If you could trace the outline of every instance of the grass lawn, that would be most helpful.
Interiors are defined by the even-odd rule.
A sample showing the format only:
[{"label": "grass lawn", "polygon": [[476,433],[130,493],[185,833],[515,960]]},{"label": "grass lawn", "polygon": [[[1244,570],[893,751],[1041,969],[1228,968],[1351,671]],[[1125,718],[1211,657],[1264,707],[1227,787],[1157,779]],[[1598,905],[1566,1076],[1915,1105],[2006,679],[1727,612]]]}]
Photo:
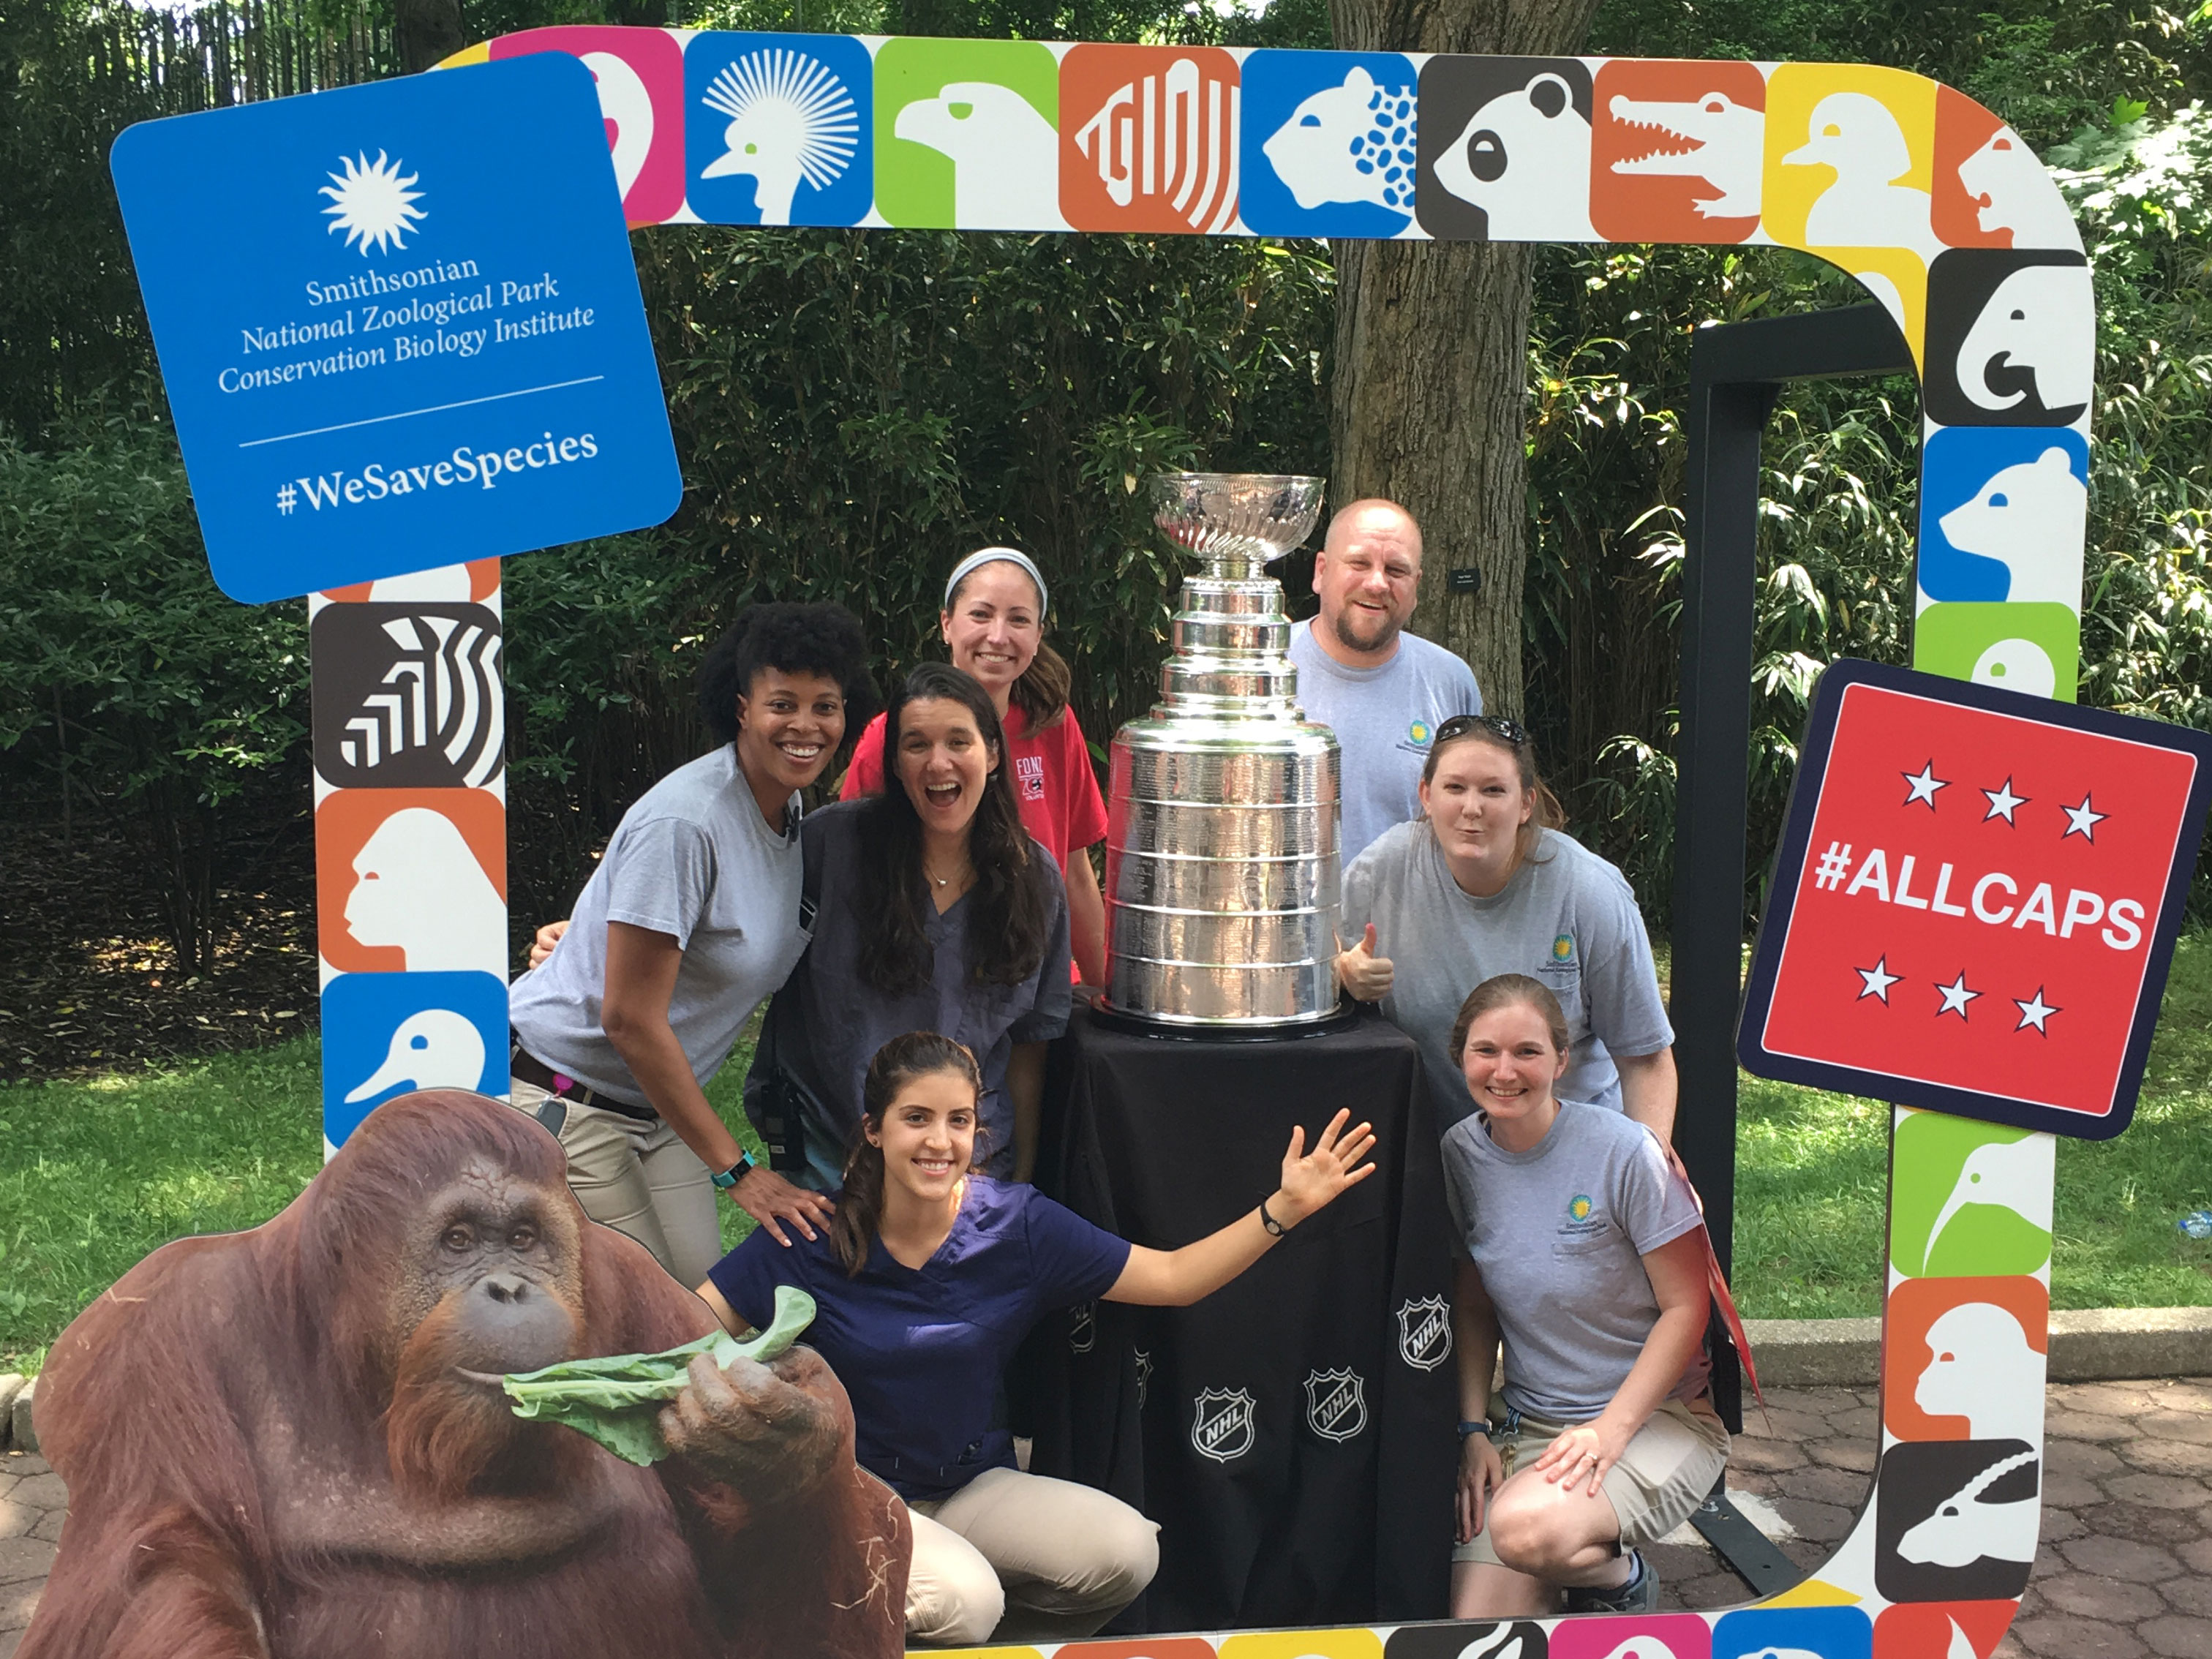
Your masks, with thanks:
[{"label": "grass lawn", "polygon": [[[310,1180],[320,1162],[319,1050],[313,1039],[179,1066],[74,1081],[0,1086],[0,1371],[35,1369],[46,1346],[79,1309],[152,1248],[174,1237],[250,1227],[274,1214]],[[2135,1126],[2112,1142],[2059,1144],[2053,1304],[2059,1308],[2212,1304],[2212,1241],[2189,1240],[2174,1224],[2183,1212],[2212,1206],[2212,933],[2181,939]],[[1747,1317],[1835,1316],[1879,1310],[1889,1112],[1886,1106],[1747,1078],[1741,1088],[1735,1290]],[[738,1054],[708,1093],[734,1127],[744,1055]],[[734,1242],[744,1219],[724,1205],[726,1240]]]}]

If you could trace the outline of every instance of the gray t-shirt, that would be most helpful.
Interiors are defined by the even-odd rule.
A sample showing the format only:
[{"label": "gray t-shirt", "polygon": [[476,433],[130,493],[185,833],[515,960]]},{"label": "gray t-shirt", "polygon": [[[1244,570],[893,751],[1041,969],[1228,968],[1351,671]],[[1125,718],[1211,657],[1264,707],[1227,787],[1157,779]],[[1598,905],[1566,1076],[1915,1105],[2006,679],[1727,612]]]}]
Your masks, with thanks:
[{"label": "gray t-shirt", "polygon": [[[668,1011],[669,1024],[702,1086],[721,1066],[755,1007],[787,977],[807,943],[799,928],[801,866],[799,835],[770,829],[736,761],[734,745],[726,744],[667,775],[628,811],[573,909],[570,927],[549,960],[510,986],[510,1019],[526,1049],[547,1065],[617,1100],[645,1106],[646,1096],[602,1029],[608,922],[617,921],[674,936],[683,954]],[[800,802],[793,795],[787,818],[795,827]]]},{"label": "gray t-shirt", "polygon": [[1342,774],[1341,861],[1347,866],[1386,829],[1419,816],[1419,781],[1436,727],[1455,714],[1481,713],[1483,702],[1472,671],[1463,659],[1431,641],[1401,632],[1397,652],[1379,668],[1349,668],[1331,657],[1312,636],[1313,622],[1300,621],[1293,628],[1288,653],[1298,669],[1297,701],[1306,718],[1330,726],[1340,743]]},{"label": "gray t-shirt", "polygon": [[1674,1037],[1660,997],[1648,937],[1631,887],[1617,868],[1564,834],[1547,830],[1501,893],[1486,898],[1469,896],[1454,880],[1432,829],[1425,819],[1396,826],[1380,837],[1345,873],[1340,935],[1346,946],[1358,943],[1370,921],[1377,929],[1376,952],[1394,963],[1393,987],[1382,1012],[1418,1042],[1443,1124],[1453,1123],[1473,1109],[1460,1069],[1448,1052],[1450,1030],[1467,994],[1487,978],[1510,971],[1538,978],[1558,995],[1569,1027],[1571,1060],[1558,1092],[1619,1111],[1623,1104],[1613,1054],[1644,1055],[1669,1046]]},{"label": "gray t-shirt", "polygon": [[[1656,1136],[1642,1123],[1564,1098],[1556,1121],[1534,1150],[1511,1153],[1492,1140],[1480,1115],[1469,1115],[1447,1132],[1442,1142],[1447,1198],[1461,1250],[1477,1266],[1496,1311],[1504,1347],[1504,1395],[1515,1410],[1552,1421],[1578,1424],[1600,1415],[1630,1373],[1657,1319],[1660,1309],[1641,1257],[1697,1228],[1701,1218],[1686,1187],[1672,1175]],[[1711,1361],[1701,1350],[1668,1397],[1690,1401],[1705,1391]]]},{"label": "gray t-shirt", "polygon": [[1030,849],[1047,878],[1049,927],[1041,963],[1018,985],[978,984],[972,980],[967,934],[973,890],[939,915],[925,904],[926,930],[934,955],[930,986],[893,998],[862,979],[858,964],[866,936],[860,913],[860,815],[874,808],[875,797],[830,805],[808,816],[802,831],[807,860],[820,872],[820,898],[812,939],[777,1007],[778,1060],[811,1091],[830,1118],[826,1124],[808,1124],[808,1158],[822,1183],[835,1186],[842,1150],[860,1119],[866,1070],[877,1050],[894,1036],[933,1030],[966,1045],[976,1057],[984,1087],[978,1119],[987,1139],[985,1173],[1010,1179],[1013,1166],[1012,1109],[1004,1087],[1014,1044],[1049,1040],[1066,1030],[1070,1005],[1069,928],[1063,882],[1049,852],[1032,838]]}]

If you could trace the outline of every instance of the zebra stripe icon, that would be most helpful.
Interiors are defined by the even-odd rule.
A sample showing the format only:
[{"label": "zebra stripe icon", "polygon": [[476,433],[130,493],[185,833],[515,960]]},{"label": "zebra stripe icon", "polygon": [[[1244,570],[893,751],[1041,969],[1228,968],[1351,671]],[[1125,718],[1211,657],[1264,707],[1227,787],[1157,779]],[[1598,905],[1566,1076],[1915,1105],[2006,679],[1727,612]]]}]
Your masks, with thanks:
[{"label": "zebra stripe icon", "polygon": [[325,608],[316,618],[312,647],[320,663],[335,655],[345,664],[336,696],[319,683],[316,761],[327,782],[354,787],[483,787],[499,775],[504,762],[504,701],[498,619],[488,608],[472,605],[428,607],[349,604]]}]

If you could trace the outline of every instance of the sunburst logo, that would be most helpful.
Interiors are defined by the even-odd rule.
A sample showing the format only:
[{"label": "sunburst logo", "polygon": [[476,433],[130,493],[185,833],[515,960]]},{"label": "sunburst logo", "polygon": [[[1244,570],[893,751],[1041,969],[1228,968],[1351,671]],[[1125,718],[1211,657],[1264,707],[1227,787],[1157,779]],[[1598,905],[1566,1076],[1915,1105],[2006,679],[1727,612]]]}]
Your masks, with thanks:
[{"label": "sunburst logo", "polygon": [[702,97],[703,104],[730,118],[724,137],[725,154],[702,170],[702,179],[749,174],[756,179],[756,201],[763,224],[788,224],[796,189],[802,179],[817,191],[827,190],[849,168],[858,148],[859,120],[854,100],[842,81],[821,62],[799,52],[777,48],[752,52],[723,68]]},{"label": "sunburst logo", "polygon": [[405,235],[417,228],[427,215],[414,204],[424,193],[410,188],[418,180],[416,173],[401,174],[401,163],[389,161],[382,149],[373,164],[362,154],[354,158],[341,157],[342,172],[326,174],[333,181],[318,192],[331,198],[332,205],[322,210],[332,218],[330,232],[344,231],[348,246],[357,246],[365,258],[374,249],[404,248]]}]

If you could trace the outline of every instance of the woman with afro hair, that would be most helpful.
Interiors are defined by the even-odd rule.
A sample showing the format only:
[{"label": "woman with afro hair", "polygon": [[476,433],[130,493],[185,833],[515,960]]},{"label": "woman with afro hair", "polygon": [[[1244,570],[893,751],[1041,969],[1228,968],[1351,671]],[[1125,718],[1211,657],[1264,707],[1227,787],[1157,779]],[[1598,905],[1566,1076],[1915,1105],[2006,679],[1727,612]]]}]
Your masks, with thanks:
[{"label": "woman with afro hair", "polygon": [[643,1243],[682,1284],[696,1285],[721,1255],[714,1195],[718,1188],[781,1238],[787,1222],[809,1237],[831,1214],[827,1200],[750,1162],[703,1095],[756,1007],[786,980],[807,946],[802,921],[801,791],[816,782],[877,707],[862,629],[852,613],[834,604],[767,603],[749,607],[708,654],[700,676],[701,710],[718,746],[659,781],[625,813],[551,953],[511,985],[513,1102],[555,1132],[568,1155],[569,1182],[588,1215]]}]

